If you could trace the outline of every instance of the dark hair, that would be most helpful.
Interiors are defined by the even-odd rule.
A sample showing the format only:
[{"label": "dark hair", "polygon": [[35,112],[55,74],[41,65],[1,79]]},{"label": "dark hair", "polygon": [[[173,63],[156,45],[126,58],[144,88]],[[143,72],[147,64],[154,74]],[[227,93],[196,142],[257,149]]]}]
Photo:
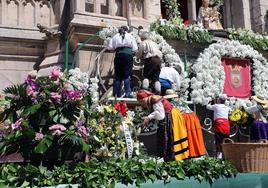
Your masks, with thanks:
[{"label": "dark hair", "polygon": [[220,105],[221,104],[225,104],[226,99],[218,98],[219,100]]},{"label": "dark hair", "polygon": [[120,37],[121,35],[122,37],[122,42],[124,40],[126,32],[128,31],[128,27],[126,26],[121,26],[119,30]]},{"label": "dark hair", "polygon": [[182,69],[180,65],[176,65],[175,67],[174,65],[174,68],[180,75],[182,71]]}]

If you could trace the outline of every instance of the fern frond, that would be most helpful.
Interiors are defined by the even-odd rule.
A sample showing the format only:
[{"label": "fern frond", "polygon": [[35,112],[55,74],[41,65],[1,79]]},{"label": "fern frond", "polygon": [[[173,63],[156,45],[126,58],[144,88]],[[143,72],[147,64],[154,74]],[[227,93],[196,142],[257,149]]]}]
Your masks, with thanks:
[{"label": "fern frond", "polygon": [[3,90],[5,94],[18,95],[16,96],[25,97],[26,95],[26,88],[25,84],[19,84],[17,85],[12,85],[7,87]]}]

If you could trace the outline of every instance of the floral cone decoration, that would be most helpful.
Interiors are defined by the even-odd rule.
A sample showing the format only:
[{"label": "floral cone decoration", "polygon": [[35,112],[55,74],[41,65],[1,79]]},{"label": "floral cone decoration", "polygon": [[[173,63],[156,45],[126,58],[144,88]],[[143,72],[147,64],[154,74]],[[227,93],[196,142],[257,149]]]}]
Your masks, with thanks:
[{"label": "floral cone decoration", "polygon": [[[90,118],[89,111],[91,103],[87,100],[90,98],[88,73],[83,73],[77,68],[68,72],[70,73],[63,73],[59,67],[53,67],[48,76],[39,76],[35,70],[28,74],[24,83],[19,85],[15,85],[8,87],[4,90],[6,106],[0,116],[2,121],[11,122],[9,128],[10,135],[1,138],[0,154],[9,154],[13,152],[18,152],[22,154],[25,160],[38,160],[39,155],[41,160],[60,160],[71,159],[76,151],[89,151],[89,139],[90,131],[88,123]],[[53,155],[49,155],[53,150]],[[76,125],[79,120],[80,124]]]}]

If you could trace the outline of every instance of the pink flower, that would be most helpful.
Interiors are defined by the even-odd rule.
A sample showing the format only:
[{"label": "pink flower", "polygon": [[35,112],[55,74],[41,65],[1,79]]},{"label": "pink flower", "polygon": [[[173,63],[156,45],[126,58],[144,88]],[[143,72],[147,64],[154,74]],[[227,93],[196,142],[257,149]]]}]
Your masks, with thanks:
[{"label": "pink flower", "polygon": [[60,71],[60,67],[54,66],[52,69],[51,73],[51,77],[55,79],[58,79],[62,74],[61,69]]},{"label": "pink flower", "polygon": [[51,92],[50,95],[54,102],[55,101],[56,103],[60,103],[62,96],[57,92]]},{"label": "pink flower", "polygon": [[59,124],[54,124],[56,125],[51,125],[53,126],[49,127],[49,131],[50,130],[53,132],[52,135],[60,135],[65,131],[67,130],[63,125]]},{"label": "pink flower", "polygon": [[44,136],[42,133],[35,133],[35,140],[38,141],[42,140]]},{"label": "pink flower", "polygon": [[124,130],[123,125],[119,125],[119,129],[123,132]]},{"label": "pink flower", "polygon": [[31,86],[27,86],[26,91],[27,95],[30,96],[36,97],[39,92],[38,92],[34,89],[35,88]]},{"label": "pink flower", "polygon": [[11,125],[12,130],[18,129],[20,126],[23,120],[21,117],[20,119],[19,119],[14,123]]}]

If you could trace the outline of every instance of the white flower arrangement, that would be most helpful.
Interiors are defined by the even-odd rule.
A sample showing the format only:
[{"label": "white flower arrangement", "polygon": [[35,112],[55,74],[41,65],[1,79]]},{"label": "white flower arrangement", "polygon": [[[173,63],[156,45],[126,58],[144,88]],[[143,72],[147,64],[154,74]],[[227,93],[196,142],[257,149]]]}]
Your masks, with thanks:
[{"label": "white flower arrangement", "polygon": [[90,78],[90,85],[89,90],[91,98],[92,103],[91,108],[92,109],[96,109],[99,105],[98,106],[99,100],[99,95],[98,88],[99,90],[98,82],[99,82],[98,78],[94,77],[96,78]]},{"label": "white flower arrangement", "polygon": [[72,85],[77,89],[83,92],[84,93],[88,90],[89,86],[89,78],[87,73],[83,73],[79,68],[77,68],[69,70],[69,77],[68,82]]},{"label": "white flower arrangement", "polygon": [[[259,52],[255,50],[251,47],[247,45],[242,44],[237,41],[227,41],[215,43],[209,46],[199,57],[193,66],[193,71],[196,76],[191,79],[191,90],[192,88],[191,96],[193,103],[199,103],[203,105],[207,105],[211,100],[222,94],[224,85],[225,77],[225,73],[222,65],[221,64],[221,57],[225,56],[229,57],[244,58],[248,58],[252,59],[252,63],[253,75],[252,74],[253,85],[252,89],[255,94],[263,96],[268,99],[268,65],[267,61]],[[252,104],[249,99],[237,99],[233,97],[227,99],[227,103],[230,107],[251,106]]]},{"label": "white flower arrangement", "polygon": [[[162,59],[162,65],[165,66],[169,66],[174,67],[172,66],[180,65],[182,69],[182,73],[181,75],[182,79],[181,88],[180,92],[181,92],[183,98],[187,99],[188,93],[187,89],[189,86],[189,79],[187,79],[187,75],[184,69],[184,65],[179,56],[175,51],[166,41],[162,36],[154,32],[151,32],[151,37],[150,35],[151,40],[152,40],[157,43],[158,46],[161,53]],[[110,28],[105,28],[100,32],[100,36],[104,41],[104,45],[108,45],[109,41],[111,38],[113,36],[119,31],[115,32],[115,27],[108,27]],[[132,32],[132,36],[136,39],[137,43],[140,43],[141,39],[140,38],[136,33]]]}]

